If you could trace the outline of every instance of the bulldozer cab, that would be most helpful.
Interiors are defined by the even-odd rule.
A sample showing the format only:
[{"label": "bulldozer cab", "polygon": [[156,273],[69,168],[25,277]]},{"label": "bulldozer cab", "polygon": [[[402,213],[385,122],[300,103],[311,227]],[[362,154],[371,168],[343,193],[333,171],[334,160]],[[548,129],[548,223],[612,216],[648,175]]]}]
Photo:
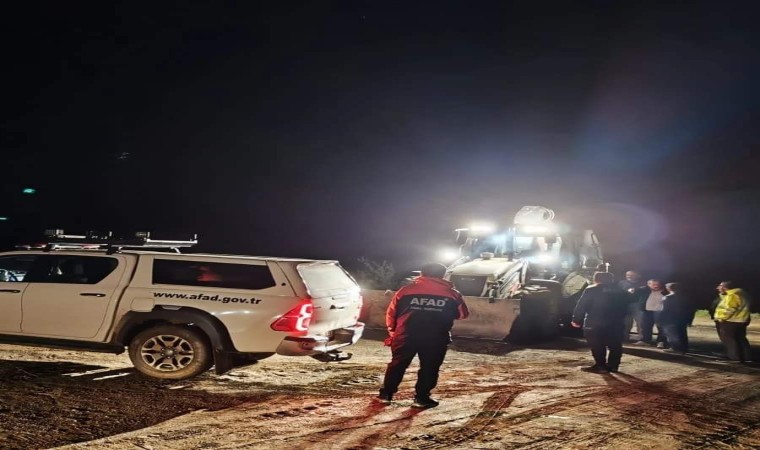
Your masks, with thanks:
[{"label": "bulldozer cab", "polygon": [[449,265],[450,270],[465,263],[471,268],[486,269],[479,266],[480,262],[491,259],[519,262],[523,269],[517,272],[520,276],[510,276],[508,280],[489,275],[490,293],[498,292],[500,296],[505,292],[511,292],[510,285],[524,285],[532,279],[551,280],[562,283],[571,273],[577,282],[569,283],[568,290],[573,291],[583,284],[583,279],[590,280],[599,265],[604,264],[603,254],[597,237],[593,230],[574,230],[564,224],[554,222],[554,210],[541,206],[524,206],[514,217],[512,224],[507,228],[500,228],[474,225],[468,228],[456,229],[456,243],[459,248],[459,257]]},{"label": "bulldozer cab", "polygon": [[456,242],[460,249],[460,255],[472,259],[477,258],[484,253],[489,253],[500,256],[504,254],[507,248],[506,241],[506,235],[498,233],[492,230],[480,230],[476,228],[463,228],[456,230]]}]

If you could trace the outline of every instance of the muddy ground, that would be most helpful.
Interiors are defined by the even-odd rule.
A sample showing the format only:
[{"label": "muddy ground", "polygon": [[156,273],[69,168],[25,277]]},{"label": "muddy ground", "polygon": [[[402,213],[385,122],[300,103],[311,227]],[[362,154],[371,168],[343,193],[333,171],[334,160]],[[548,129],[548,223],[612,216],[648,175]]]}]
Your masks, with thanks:
[{"label": "muddy ground", "polygon": [[[740,365],[723,362],[713,353],[721,351],[711,323],[700,318],[690,330],[694,352],[686,356],[671,355],[650,347],[627,346],[620,374],[600,375],[577,370],[591,360],[582,340],[567,338],[529,348],[500,343],[457,339],[448,355],[434,397],[442,401],[439,407],[421,411],[411,408],[415,364],[403,384],[397,401],[387,406],[372,402],[390,352],[382,344],[380,334],[371,333],[351,350],[355,357],[350,361],[327,364],[308,358],[273,357],[220,377],[210,373],[187,382],[159,382],[142,378],[134,372],[126,356],[0,345],[0,448],[143,449],[401,449],[448,448],[466,449],[555,448],[760,448],[760,364]],[[760,326],[753,326],[749,338],[760,349]]]}]

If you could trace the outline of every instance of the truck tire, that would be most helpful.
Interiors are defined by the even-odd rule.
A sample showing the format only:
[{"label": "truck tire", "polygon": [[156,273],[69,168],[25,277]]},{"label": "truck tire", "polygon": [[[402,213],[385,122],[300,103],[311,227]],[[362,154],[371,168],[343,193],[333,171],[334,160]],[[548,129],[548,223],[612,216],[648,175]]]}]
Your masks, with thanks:
[{"label": "truck tire", "polygon": [[193,377],[209,369],[214,361],[207,337],[200,332],[187,327],[171,325],[159,325],[145,330],[137,334],[130,343],[128,349],[130,358],[134,366],[140,373],[153,378],[171,380],[180,380]]}]

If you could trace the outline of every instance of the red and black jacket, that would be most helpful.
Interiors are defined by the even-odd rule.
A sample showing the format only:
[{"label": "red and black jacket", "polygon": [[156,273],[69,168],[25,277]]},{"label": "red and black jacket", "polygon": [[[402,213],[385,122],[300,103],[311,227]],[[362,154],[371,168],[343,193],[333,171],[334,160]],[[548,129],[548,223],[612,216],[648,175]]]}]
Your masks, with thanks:
[{"label": "red and black jacket", "polygon": [[396,292],[389,305],[386,314],[386,324],[389,331],[393,333],[393,340],[397,342],[402,341],[429,342],[450,342],[450,332],[454,320],[468,318],[469,311],[461,295],[450,282],[439,278],[426,277],[420,276],[411,284],[403,287]]}]

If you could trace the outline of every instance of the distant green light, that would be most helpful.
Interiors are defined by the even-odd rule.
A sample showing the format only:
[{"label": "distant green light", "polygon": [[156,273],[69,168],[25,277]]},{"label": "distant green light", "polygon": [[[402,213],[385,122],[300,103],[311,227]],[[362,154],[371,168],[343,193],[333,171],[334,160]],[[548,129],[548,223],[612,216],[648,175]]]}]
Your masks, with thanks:
[{"label": "distant green light", "polygon": [[8,221],[8,217],[0,216],[0,221]]},{"label": "distant green light", "polygon": [[37,192],[36,189],[32,188],[24,188],[22,191],[23,194],[34,194]]}]

